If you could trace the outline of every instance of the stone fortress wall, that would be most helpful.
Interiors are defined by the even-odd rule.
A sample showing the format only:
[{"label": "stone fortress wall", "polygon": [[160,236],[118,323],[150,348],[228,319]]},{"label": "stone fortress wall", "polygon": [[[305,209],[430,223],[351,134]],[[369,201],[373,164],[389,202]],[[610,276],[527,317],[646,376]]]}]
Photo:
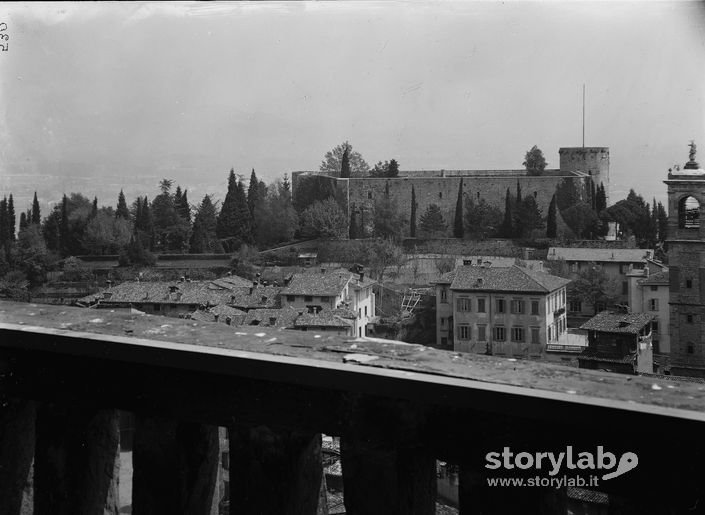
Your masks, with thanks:
[{"label": "stone fortress wall", "polygon": [[[415,191],[417,206],[417,223],[430,204],[439,205],[448,226],[448,235],[452,231],[459,186],[462,178],[464,195],[476,201],[482,200],[504,211],[506,191],[510,190],[512,196],[516,195],[517,183],[521,186],[522,196],[533,195],[544,216],[547,215],[549,205],[558,185],[565,181],[572,182],[585,199],[590,178],[598,185],[603,182],[607,193],[609,182],[609,149],[605,147],[560,148],[560,169],[545,170],[541,176],[529,176],[525,169],[511,170],[427,170],[400,172],[400,176],[395,178],[380,178],[362,177],[342,178],[327,176],[338,192],[339,198],[348,198],[348,210],[364,211],[363,217],[366,225],[372,222],[375,200],[384,195],[387,187],[391,198],[396,200],[398,208],[405,217],[410,218],[412,186]],[[292,172],[292,186],[295,195],[299,175],[317,172]],[[409,233],[407,225],[405,237]]]}]

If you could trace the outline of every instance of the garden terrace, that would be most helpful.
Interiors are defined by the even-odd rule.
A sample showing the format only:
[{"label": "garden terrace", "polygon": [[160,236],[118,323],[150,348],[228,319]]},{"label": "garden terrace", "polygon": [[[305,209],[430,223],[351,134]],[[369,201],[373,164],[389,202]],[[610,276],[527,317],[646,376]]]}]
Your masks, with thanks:
[{"label": "garden terrace", "polygon": [[705,384],[589,371],[549,364],[447,352],[412,344],[267,328],[235,328],[221,324],[97,310],[0,302],[0,465],[0,514],[21,513],[22,490],[34,459],[34,514],[117,513],[115,464],[118,453],[118,409],[135,412],[133,513],[210,513],[218,463],[217,425],[230,428],[230,513],[321,514],[321,433],[340,436],[346,511],[350,514],[433,514],[435,509],[436,458],[460,465],[460,513],[515,513],[519,505],[525,513],[565,513],[566,489],[487,487],[486,477],[500,472],[486,469],[485,453],[509,447],[515,452],[564,452],[567,446],[595,453],[598,445],[619,456],[628,451],[638,454],[639,466],[620,477],[599,483],[599,490],[607,494],[610,513],[684,512],[703,507],[705,403]]}]

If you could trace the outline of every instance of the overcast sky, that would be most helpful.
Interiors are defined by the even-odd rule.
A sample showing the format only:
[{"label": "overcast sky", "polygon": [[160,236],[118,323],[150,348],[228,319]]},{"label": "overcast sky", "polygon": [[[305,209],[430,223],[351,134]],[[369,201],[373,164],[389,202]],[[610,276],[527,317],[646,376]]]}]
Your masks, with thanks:
[{"label": "overcast sky", "polygon": [[647,197],[665,198],[664,174],[669,166],[686,161],[690,139],[701,145],[700,162],[705,165],[705,8],[697,2],[588,3],[584,2],[365,2],[263,3],[249,4],[3,3],[0,7],[1,21],[8,22],[9,50],[0,55],[0,173],[168,174],[187,171],[194,182],[222,184],[230,167],[247,174],[252,167],[268,181],[290,170],[317,169],[325,152],[347,138],[369,163],[396,158],[403,169],[520,168],[525,151],[535,144],[543,150],[550,167],[558,167],[558,148],[581,145],[582,83],[586,83],[586,146],[610,146],[613,200],[631,186]]}]

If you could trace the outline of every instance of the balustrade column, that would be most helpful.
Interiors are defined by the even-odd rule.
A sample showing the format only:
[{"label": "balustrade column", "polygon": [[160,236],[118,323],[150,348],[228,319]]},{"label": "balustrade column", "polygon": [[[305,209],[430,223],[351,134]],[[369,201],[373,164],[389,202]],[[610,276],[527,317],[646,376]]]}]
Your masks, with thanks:
[{"label": "balustrade column", "polygon": [[27,505],[27,492],[31,487],[29,481],[35,446],[35,431],[36,407],[34,402],[10,398],[0,397],[0,513],[11,515],[24,515],[32,512],[32,507]]},{"label": "balustrade column", "polygon": [[218,427],[167,419],[145,416],[137,414],[135,418],[135,429],[133,451],[133,485],[132,514],[137,515],[148,515],[166,513],[186,513],[196,515],[206,515],[211,513],[216,487],[219,453]]},{"label": "balustrade column", "polygon": [[264,426],[236,426],[229,428],[230,448],[230,514],[255,513],[268,513],[306,515],[325,513],[324,506],[319,512],[319,502],[325,502],[321,493],[321,484],[323,472],[321,458],[321,434],[283,430],[274,430]]},{"label": "balustrade column", "polygon": [[85,409],[53,404],[40,405],[37,413],[35,462],[34,467],[34,515],[71,515],[118,514],[119,508],[118,490],[119,472],[119,415],[117,410],[105,410]]}]

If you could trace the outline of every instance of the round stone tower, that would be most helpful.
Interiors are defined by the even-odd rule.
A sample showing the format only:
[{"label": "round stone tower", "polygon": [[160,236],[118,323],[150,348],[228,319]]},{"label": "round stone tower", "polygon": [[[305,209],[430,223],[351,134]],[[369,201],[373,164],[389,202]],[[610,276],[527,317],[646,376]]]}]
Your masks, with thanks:
[{"label": "round stone tower", "polygon": [[589,174],[597,187],[601,182],[605,189],[605,193],[609,204],[609,186],[610,182],[609,177],[609,147],[563,147],[559,149],[560,163],[560,170],[563,172],[570,172],[579,171]]}]

